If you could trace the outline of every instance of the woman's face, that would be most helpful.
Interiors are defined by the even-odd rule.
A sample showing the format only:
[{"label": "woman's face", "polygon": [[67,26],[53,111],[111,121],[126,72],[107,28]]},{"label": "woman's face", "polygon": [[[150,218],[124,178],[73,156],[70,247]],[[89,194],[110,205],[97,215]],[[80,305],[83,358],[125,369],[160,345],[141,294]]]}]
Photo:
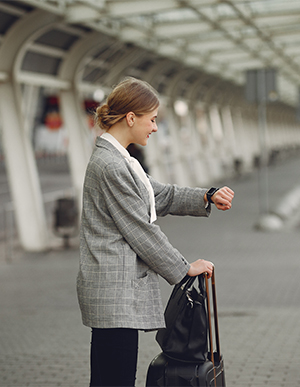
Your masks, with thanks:
[{"label": "woman's face", "polygon": [[152,133],[157,131],[158,129],[156,123],[157,114],[158,112],[158,108],[151,112],[138,117],[139,116],[135,116],[133,125],[131,129],[131,134],[133,138],[132,142],[143,146],[147,145],[147,142],[149,138]]}]

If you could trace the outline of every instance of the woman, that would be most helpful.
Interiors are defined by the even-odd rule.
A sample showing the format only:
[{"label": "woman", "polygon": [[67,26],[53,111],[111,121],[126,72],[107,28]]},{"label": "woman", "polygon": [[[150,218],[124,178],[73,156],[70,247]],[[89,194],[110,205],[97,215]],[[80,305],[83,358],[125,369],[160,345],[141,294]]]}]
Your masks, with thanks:
[{"label": "woman", "polygon": [[[186,274],[193,276],[206,272],[211,276],[213,263],[200,259],[190,264],[169,242],[158,226],[154,224],[157,215],[162,216],[169,214],[178,215],[209,216],[211,208],[206,196],[207,189],[193,188],[180,188],[174,185],[161,184],[145,174],[141,167],[129,154],[126,149],[132,143],[145,146],[151,134],[157,131],[156,119],[159,105],[157,93],[148,83],[132,78],[127,78],[116,87],[109,96],[105,104],[97,108],[96,119],[98,124],[106,133],[96,139],[96,146],[87,168],[84,185],[80,248],[80,268],[77,281],[78,297],[84,324],[92,328],[91,355],[91,379],[90,386],[134,386],[136,372],[138,345],[138,330],[155,330],[165,326],[158,277],[158,273],[171,284],[177,284]],[[223,210],[230,209],[234,192],[225,187],[218,190],[212,197],[217,207]]]}]

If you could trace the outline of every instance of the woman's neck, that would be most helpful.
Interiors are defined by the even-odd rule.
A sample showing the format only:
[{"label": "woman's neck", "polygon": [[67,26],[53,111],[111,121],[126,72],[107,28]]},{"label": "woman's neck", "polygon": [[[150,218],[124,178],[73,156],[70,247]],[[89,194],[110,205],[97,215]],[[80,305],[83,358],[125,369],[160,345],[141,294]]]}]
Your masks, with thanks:
[{"label": "woman's neck", "polygon": [[122,123],[118,123],[114,125],[106,132],[108,133],[114,137],[124,148],[127,148],[131,142],[129,138],[129,134],[127,129]]}]

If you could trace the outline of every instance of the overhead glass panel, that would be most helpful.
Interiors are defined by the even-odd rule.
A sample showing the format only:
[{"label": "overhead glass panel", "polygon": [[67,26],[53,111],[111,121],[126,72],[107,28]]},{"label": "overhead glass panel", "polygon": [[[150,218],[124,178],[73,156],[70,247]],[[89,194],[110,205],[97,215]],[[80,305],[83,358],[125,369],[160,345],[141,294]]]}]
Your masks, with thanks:
[{"label": "overhead glass panel", "polygon": [[[83,34],[96,29],[99,33],[99,51],[85,62],[86,69],[83,73],[86,80],[103,79],[105,71],[109,72],[109,67],[123,59],[133,47],[138,47],[142,50],[140,64],[136,63],[136,74],[147,72],[151,67],[154,56],[177,64],[174,67],[176,71],[181,67],[189,67],[209,75],[213,74],[221,79],[243,86],[246,70],[256,67],[261,68],[275,65],[278,69],[279,85],[285,85],[285,92],[281,94],[289,104],[298,104],[298,98],[293,100],[300,83],[299,43],[300,39],[300,0],[187,0],[183,1],[171,0],[21,0],[6,1],[0,0],[0,34],[4,35],[23,12],[36,8],[61,15],[67,28],[80,28]],[[35,42],[41,45],[66,51],[70,49],[80,35],[56,28],[40,36]],[[157,84],[163,90],[168,82],[165,78],[173,75],[164,75]],[[57,64],[49,62],[48,71],[55,74]],[[79,9],[85,9],[85,15],[80,14]],[[29,61],[27,56],[22,67]],[[36,50],[38,55],[46,52]],[[74,19],[74,10],[79,11]],[[289,87],[296,90],[286,91]],[[68,19],[71,13],[73,18]]]},{"label": "overhead glass panel", "polygon": [[24,71],[40,73],[50,75],[56,75],[58,71],[61,60],[62,59],[58,58],[51,57],[33,52],[28,51],[25,55],[24,58],[21,69]]},{"label": "overhead glass panel", "polygon": [[63,31],[55,29],[54,29],[47,32],[38,38],[35,42],[41,44],[66,50],[69,49],[78,38],[78,36],[72,35],[69,34]]},{"label": "overhead glass panel", "polygon": [[0,34],[3,35],[7,32],[7,31],[19,18],[16,16],[0,11]]}]

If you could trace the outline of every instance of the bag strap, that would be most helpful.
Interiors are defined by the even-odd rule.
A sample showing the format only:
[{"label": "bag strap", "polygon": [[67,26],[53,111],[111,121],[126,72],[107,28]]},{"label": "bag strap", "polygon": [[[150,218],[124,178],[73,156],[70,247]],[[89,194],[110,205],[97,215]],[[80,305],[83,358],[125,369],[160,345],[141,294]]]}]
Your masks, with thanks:
[{"label": "bag strap", "polygon": [[216,294],[215,275],[215,270],[213,270],[211,281],[212,289],[213,302],[214,312],[214,319],[215,331],[216,347],[219,359],[220,362],[221,360],[220,342],[219,331],[218,319],[217,304]]},{"label": "bag strap", "polygon": [[[213,300],[214,316],[214,326],[216,346],[216,350],[218,355],[219,361],[221,360],[220,341],[219,332],[218,318],[217,305],[216,293],[215,276],[215,269],[214,267],[211,279],[212,296]],[[209,324],[209,332],[210,350],[213,364],[214,364],[213,347],[212,330],[211,321],[211,317],[210,300],[209,289],[207,273],[205,273],[205,281],[207,297],[207,308]]]},{"label": "bag strap", "polygon": [[169,300],[168,305],[171,300],[171,299],[175,298],[177,293],[182,289],[182,293],[180,298],[178,301],[179,303],[182,296],[183,298],[186,292],[193,284],[196,279],[196,277],[193,277],[186,275],[179,283],[174,286],[176,287],[174,287],[170,297]]},{"label": "bag strap", "polygon": [[197,277],[198,276],[192,277],[188,275],[187,275],[175,286],[179,288],[183,286],[184,285],[185,285],[184,288],[186,290],[192,286]]},{"label": "bag strap", "polygon": [[209,337],[209,344],[211,357],[211,361],[213,364],[214,367],[214,357],[212,332],[211,315],[211,309],[210,296],[208,280],[207,273],[205,273],[205,281],[207,296],[207,311],[208,317],[209,333],[208,331]]},{"label": "bag strap", "polygon": [[187,290],[192,286],[196,279],[198,279],[198,286],[201,293],[203,293],[203,294],[205,298],[206,291],[205,293],[204,280],[203,274],[199,274],[201,275],[190,277],[192,276],[187,275],[177,284],[174,286],[177,288],[181,288],[184,284],[184,286],[183,290]]}]

